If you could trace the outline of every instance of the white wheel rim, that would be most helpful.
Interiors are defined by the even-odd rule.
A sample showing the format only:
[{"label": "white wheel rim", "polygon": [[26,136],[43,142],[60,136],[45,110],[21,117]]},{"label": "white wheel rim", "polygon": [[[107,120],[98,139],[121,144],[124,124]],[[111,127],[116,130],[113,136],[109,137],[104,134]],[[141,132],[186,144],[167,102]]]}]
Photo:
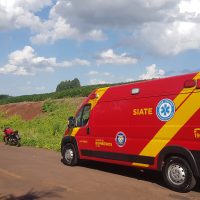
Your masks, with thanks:
[{"label": "white wheel rim", "polygon": [[184,168],[180,165],[175,163],[176,164],[171,164],[169,167],[167,172],[169,180],[171,180],[169,181],[173,183],[173,184],[178,186],[183,184],[185,182],[186,178],[186,172]]},{"label": "white wheel rim", "polygon": [[71,149],[67,149],[65,153],[65,158],[68,163],[71,163],[73,159],[74,155],[73,150]]}]

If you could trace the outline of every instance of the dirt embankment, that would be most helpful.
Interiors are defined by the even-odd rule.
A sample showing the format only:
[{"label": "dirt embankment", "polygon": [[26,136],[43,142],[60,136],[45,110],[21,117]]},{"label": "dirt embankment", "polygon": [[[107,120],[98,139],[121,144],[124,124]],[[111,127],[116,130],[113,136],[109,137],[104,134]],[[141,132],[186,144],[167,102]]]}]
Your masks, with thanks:
[{"label": "dirt embankment", "polygon": [[42,108],[43,102],[24,102],[20,103],[15,103],[4,105],[0,105],[0,112],[2,112],[6,113],[7,116],[18,115],[19,115],[25,120],[30,120],[34,118],[42,113]]}]

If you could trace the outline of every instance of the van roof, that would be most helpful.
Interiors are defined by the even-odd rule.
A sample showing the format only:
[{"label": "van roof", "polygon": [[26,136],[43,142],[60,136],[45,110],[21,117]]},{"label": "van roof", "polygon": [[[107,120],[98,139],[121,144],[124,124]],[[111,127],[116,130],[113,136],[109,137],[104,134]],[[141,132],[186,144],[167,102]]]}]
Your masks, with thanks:
[{"label": "van roof", "polygon": [[[103,101],[110,101],[124,99],[134,98],[142,98],[154,96],[167,95],[171,95],[175,94],[180,93],[180,91],[184,92],[188,92],[191,91],[190,89],[186,90],[187,89],[183,90],[184,88],[184,84],[186,80],[192,80],[195,76],[198,73],[190,73],[192,74],[188,74],[176,76],[162,78],[140,81],[133,82],[120,85],[116,85],[109,87],[108,91],[104,94],[102,99],[100,100]],[[137,89],[140,91],[136,94],[132,94],[133,89]],[[101,90],[101,88],[98,89]]]}]

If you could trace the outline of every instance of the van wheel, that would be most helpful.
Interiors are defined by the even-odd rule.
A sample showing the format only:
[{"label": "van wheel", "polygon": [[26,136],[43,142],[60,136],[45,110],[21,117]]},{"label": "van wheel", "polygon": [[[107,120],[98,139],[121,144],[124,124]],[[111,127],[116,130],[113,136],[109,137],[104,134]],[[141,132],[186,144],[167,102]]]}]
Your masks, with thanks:
[{"label": "van wheel", "polygon": [[163,169],[163,175],[165,182],[168,186],[170,188],[175,191],[180,192],[188,192],[194,188],[196,184],[196,180],[190,167],[188,163],[185,159],[178,157],[171,157],[166,160],[165,165]]},{"label": "van wheel", "polygon": [[63,163],[69,166],[73,166],[78,164],[78,157],[77,153],[78,154],[73,144],[69,143],[68,143],[64,146],[63,151]]}]

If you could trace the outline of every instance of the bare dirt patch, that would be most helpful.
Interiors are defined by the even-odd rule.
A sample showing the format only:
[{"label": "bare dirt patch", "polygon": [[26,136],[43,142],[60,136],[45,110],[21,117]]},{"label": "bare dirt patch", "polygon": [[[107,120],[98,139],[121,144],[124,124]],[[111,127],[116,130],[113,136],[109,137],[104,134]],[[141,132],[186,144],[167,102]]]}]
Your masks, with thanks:
[{"label": "bare dirt patch", "polygon": [[42,108],[43,102],[23,102],[21,103],[15,103],[4,105],[0,105],[0,112],[2,112],[6,113],[7,116],[19,115],[25,120],[30,120],[38,116],[42,113]]}]

